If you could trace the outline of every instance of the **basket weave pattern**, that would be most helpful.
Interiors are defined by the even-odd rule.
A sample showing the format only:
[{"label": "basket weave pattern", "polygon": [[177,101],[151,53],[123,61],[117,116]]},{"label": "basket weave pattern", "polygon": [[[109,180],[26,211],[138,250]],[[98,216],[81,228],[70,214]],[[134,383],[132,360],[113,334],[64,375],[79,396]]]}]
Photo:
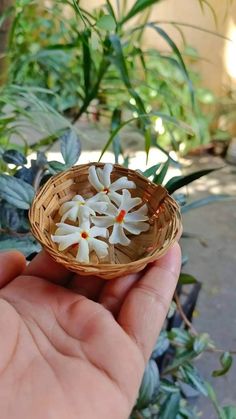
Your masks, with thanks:
[{"label": "basket weave pattern", "polygon": [[149,230],[137,236],[129,236],[131,242],[129,246],[114,245],[110,246],[109,257],[101,262],[95,260],[88,264],[81,264],[75,260],[73,249],[62,252],[58,251],[57,244],[52,241],[51,236],[56,231],[56,223],[60,221],[60,217],[58,213],[60,207],[64,202],[69,201],[77,194],[82,195],[85,199],[90,197],[96,193],[88,180],[88,172],[89,166],[103,167],[103,163],[92,163],[76,166],[69,170],[52,177],[41,189],[36,196],[29,212],[29,217],[33,234],[55,261],[61,263],[68,269],[81,275],[92,275],[101,277],[105,279],[109,279],[139,271],[145,267],[148,263],[162,256],[174,242],[181,226],[181,217],[178,205],[168,194],[165,188],[159,185],[155,185],[142,175],[134,171],[115,164],[111,176],[112,182],[123,176],[127,176],[129,180],[134,181],[137,189],[130,190],[132,197],[137,196],[142,199],[142,204],[147,203],[150,226]]}]

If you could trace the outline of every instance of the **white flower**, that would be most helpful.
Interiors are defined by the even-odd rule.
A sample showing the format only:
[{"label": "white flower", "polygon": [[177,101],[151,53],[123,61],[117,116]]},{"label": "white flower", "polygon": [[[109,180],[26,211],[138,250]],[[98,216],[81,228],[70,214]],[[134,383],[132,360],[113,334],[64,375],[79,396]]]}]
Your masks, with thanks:
[{"label": "white flower", "polygon": [[103,168],[104,169],[98,168],[96,170],[95,166],[89,166],[89,175],[88,177],[89,181],[96,191],[101,193],[104,195],[104,199],[107,196],[113,201],[121,203],[121,195],[115,191],[123,189],[133,189],[137,187],[133,181],[129,181],[127,177],[125,176],[118,179],[112,183],[111,182],[110,176],[113,169],[113,165],[109,163],[106,163]]},{"label": "white flower", "polygon": [[95,212],[102,213],[105,209],[107,205],[105,202],[101,202],[97,201],[102,198],[98,194],[86,200],[80,195],[75,195],[72,200],[64,203],[60,208],[59,213],[62,217],[60,222],[63,222],[68,219],[74,221],[80,220],[80,224],[84,219],[88,219],[91,215],[95,215]]},{"label": "white flower", "polygon": [[103,258],[107,256],[108,252],[108,244],[94,237],[107,237],[107,228],[94,227],[90,228],[90,221],[84,221],[79,227],[70,225],[64,223],[60,223],[56,224],[58,228],[55,232],[55,235],[51,236],[53,241],[59,245],[58,248],[60,252],[75,244],[78,244],[78,249],[76,257],[76,260],[83,263],[89,263],[89,256],[90,252],[94,250],[98,257],[99,258]]},{"label": "white flower", "polygon": [[148,223],[144,222],[148,220],[147,211],[148,213],[147,205],[145,204],[136,211],[130,212],[131,210],[142,202],[141,198],[137,197],[132,199],[129,190],[123,190],[123,194],[121,196],[121,201],[118,208],[114,205],[111,202],[104,211],[105,216],[91,216],[92,221],[96,226],[103,227],[107,228],[113,226],[112,233],[109,239],[110,244],[115,244],[119,243],[125,246],[129,244],[130,240],[126,236],[124,230],[126,230],[130,233],[136,235],[140,234],[142,232],[147,231],[150,227]]}]

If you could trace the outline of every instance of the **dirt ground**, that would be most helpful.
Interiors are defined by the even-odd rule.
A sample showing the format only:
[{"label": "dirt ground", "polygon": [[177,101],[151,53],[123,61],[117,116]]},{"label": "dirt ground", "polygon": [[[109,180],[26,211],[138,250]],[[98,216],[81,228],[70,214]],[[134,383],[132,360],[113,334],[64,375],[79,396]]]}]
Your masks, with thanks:
[{"label": "dirt ground", "polygon": [[[215,203],[208,206],[193,210],[185,214],[183,218],[184,231],[197,234],[200,239],[189,238],[181,240],[183,253],[188,255],[189,261],[184,270],[196,276],[203,284],[195,314],[194,325],[199,332],[208,332],[218,348],[226,350],[236,351],[236,317],[235,313],[236,291],[236,200],[225,202]],[[191,200],[215,193],[229,194],[236,197],[236,166],[227,165],[225,168],[195,182],[189,189]],[[208,354],[202,356],[198,362],[198,366],[204,377],[211,382],[216,390],[219,401],[223,404],[236,404],[236,358],[233,366],[228,375],[217,378],[211,378],[211,372],[219,367],[218,356]],[[209,401],[202,397],[198,403],[203,419],[215,419],[216,415]],[[223,163],[218,158],[206,157],[194,162],[192,168],[204,166],[213,167]]]}]

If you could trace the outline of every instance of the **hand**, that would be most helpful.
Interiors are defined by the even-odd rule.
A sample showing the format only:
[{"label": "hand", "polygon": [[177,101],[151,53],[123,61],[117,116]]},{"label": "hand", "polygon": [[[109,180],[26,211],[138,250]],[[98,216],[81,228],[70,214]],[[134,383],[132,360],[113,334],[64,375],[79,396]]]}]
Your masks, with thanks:
[{"label": "hand", "polygon": [[43,251],[26,268],[24,257],[18,252],[0,253],[0,415],[2,419],[127,419],[135,402],[145,366],[161,329],[175,289],[180,268],[180,248],[176,243],[166,256],[150,265],[142,272],[114,280],[106,281],[92,277],[78,277],[57,264]]}]

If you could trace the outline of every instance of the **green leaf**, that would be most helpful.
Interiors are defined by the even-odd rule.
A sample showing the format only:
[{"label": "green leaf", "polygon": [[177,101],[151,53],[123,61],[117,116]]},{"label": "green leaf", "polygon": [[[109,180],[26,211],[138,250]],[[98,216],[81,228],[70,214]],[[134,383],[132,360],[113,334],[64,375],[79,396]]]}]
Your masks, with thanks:
[{"label": "green leaf", "polygon": [[78,160],[80,155],[81,149],[81,144],[79,138],[77,134],[74,130],[68,130],[61,138],[61,152],[64,160],[67,167],[70,167],[74,165]]},{"label": "green leaf", "polygon": [[109,14],[110,15],[104,15],[97,21],[96,26],[106,31],[114,31],[116,28],[116,20],[115,22],[114,17]]},{"label": "green leaf", "polygon": [[164,354],[169,347],[170,346],[170,342],[166,331],[162,331],[159,336],[156,344],[152,353],[151,357],[154,359]]},{"label": "green leaf", "polygon": [[[146,119],[148,115],[149,116],[158,116],[164,120],[165,121],[171,123],[176,126],[183,129],[192,134],[192,131],[189,126],[181,121],[177,121],[176,118],[172,117],[161,112],[153,112],[150,114],[139,114],[138,117],[134,117],[127,120],[120,124],[120,126],[115,129],[111,134],[107,142],[102,150],[99,160],[100,161],[102,157],[107,150],[110,146],[111,145],[114,138],[121,129],[132,122],[137,121],[137,119],[141,119],[139,120]],[[160,148],[161,149],[162,148],[158,146],[158,148]],[[162,151],[164,151],[163,148]]]},{"label": "green leaf", "polygon": [[194,338],[193,348],[196,353],[199,354],[203,352],[208,346],[211,341],[209,335],[206,333],[202,333]]},{"label": "green leaf", "polygon": [[4,236],[4,240],[0,240],[0,251],[5,251],[14,249],[18,250],[23,253],[26,257],[32,253],[36,252],[38,253],[41,249],[41,248],[40,244],[35,241],[33,237],[28,237],[30,236],[24,237],[9,237]]},{"label": "green leaf", "polygon": [[[121,110],[117,108],[113,110],[111,121],[111,132],[112,132],[118,128],[120,126],[121,122]],[[118,163],[118,159],[121,152],[120,137],[118,134],[113,138],[112,147],[113,145],[113,150],[115,157],[115,163]]]},{"label": "green leaf", "polygon": [[24,155],[20,152],[14,149],[8,149],[10,150],[6,150],[2,155],[2,158],[5,162],[9,164],[13,164],[17,166],[21,166],[27,163],[27,160]]},{"label": "green leaf", "polygon": [[195,100],[194,95],[194,91],[192,82],[190,78],[186,67],[181,54],[177,46],[167,33],[160,27],[158,26],[154,23],[149,23],[146,25],[152,28],[165,40],[177,57],[179,61],[180,66],[182,70],[182,72],[188,84],[190,94],[192,103],[192,106],[194,106],[194,102]]},{"label": "green leaf", "polygon": [[189,274],[183,273],[181,273],[179,277],[179,279],[178,284],[182,285],[193,284],[197,283],[197,282],[196,278]]},{"label": "green leaf", "polygon": [[226,195],[222,194],[223,195],[213,195],[197,200],[196,200],[181,207],[181,210],[182,214],[187,212],[187,211],[201,207],[212,203],[217,202],[231,201],[236,199],[235,196]]},{"label": "green leaf", "polygon": [[148,178],[155,175],[158,169],[160,168],[161,164],[162,163],[158,163],[158,164],[152,166],[143,172],[142,171],[143,176],[144,176]]},{"label": "green leaf", "polygon": [[222,419],[235,419],[236,417],[236,406],[230,405],[229,406],[225,406],[221,408],[220,407],[220,412],[222,416]]},{"label": "green leaf", "polygon": [[170,179],[165,186],[169,193],[171,194],[177,190],[178,189],[189,184],[195,180],[196,180],[212,172],[221,169],[219,168],[212,168],[210,169],[206,169],[194,172],[184,176],[176,176]]},{"label": "green leaf", "polygon": [[180,405],[180,401],[181,397],[180,396],[180,392],[176,392],[169,394],[169,395],[166,400],[162,405],[159,412],[158,418],[161,419],[176,419],[177,415],[179,411]]},{"label": "green leaf", "polygon": [[151,145],[152,135],[151,128],[150,126],[146,126],[144,134],[145,142],[145,148],[147,159],[148,161],[148,157]]},{"label": "green leaf", "polygon": [[67,166],[63,163],[56,161],[52,161],[48,162],[48,164],[49,172],[54,175],[61,172],[66,170],[67,168]]},{"label": "green leaf", "polygon": [[226,374],[230,369],[233,363],[233,359],[232,355],[228,352],[224,352],[220,357],[220,361],[222,368],[218,370],[213,371],[212,376],[214,377],[218,377]]},{"label": "green leaf", "polygon": [[188,363],[187,363],[179,367],[180,379],[182,380],[207,397],[208,393],[206,386],[205,388],[205,383],[199,373],[197,369],[192,365]]},{"label": "green leaf", "polygon": [[160,380],[159,371],[157,365],[155,361],[151,359],[148,363],[145,369],[144,375],[142,381],[139,392],[138,401],[137,399],[136,408],[138,409],[142,409],[148,406],[156,398],[159,391],[160,384]]},{"label": "green leaf", "polygon": [[8,175],[2,174],[0,177],[0,197],[5,200],[9,203],[18,208],[23,209],[29,209],[34,196],[35,192],[32,186],[22,180]]},{"label": "green leaf", "polygon": [[169,166],[170,162],[169,158],[164,164],[163,162],[160,172],[157,174],[156,174],[153,180],[154,183],[158,184],[162,184],[167,173]]},{"label": "green leaf", "polygon": [[129,11],[125,17],[124,15],[124,17],[120,23],[121,24],[122,24],[135,16],[139,13],[151,6],[160,2],[162,0],[137,0],[130,10]]}]

